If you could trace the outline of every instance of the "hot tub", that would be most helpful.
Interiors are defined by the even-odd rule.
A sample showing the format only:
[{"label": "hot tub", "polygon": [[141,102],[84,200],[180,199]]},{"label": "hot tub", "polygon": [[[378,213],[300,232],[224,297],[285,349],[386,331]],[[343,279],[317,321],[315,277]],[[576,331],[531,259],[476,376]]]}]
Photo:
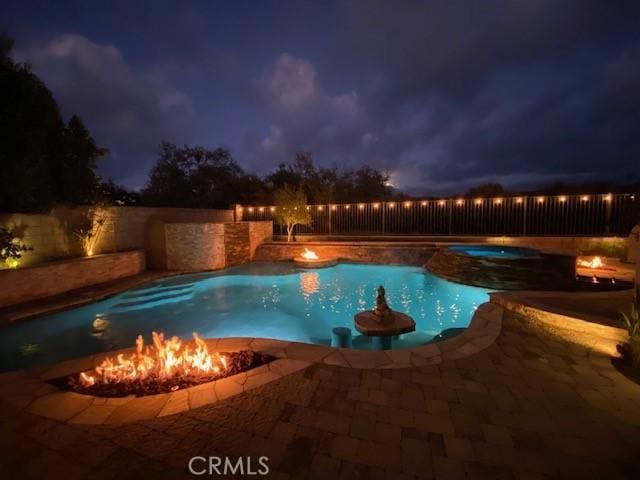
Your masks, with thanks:
[{"label": "hot tub", "polygon": [[481,287],[503,290],[575,290],[576,257],[565,253],[545,252],[530,248],[495,245],[467,245],[463,244],[444,247],[438,250],[429,260],[425,266],[428,271],[448,280]]}]

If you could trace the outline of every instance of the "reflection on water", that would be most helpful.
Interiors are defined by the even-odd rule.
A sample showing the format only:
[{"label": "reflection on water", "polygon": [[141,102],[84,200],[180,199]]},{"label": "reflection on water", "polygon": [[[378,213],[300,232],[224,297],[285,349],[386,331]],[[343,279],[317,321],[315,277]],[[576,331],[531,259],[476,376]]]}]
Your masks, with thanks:
[{"label": "reflection on water", "polygon": [[301,273],[300,278],[300,289],[303,297],[307,298],[320,290],[320,279],[318,273],[314,271],[310,272],[305,272]]}]

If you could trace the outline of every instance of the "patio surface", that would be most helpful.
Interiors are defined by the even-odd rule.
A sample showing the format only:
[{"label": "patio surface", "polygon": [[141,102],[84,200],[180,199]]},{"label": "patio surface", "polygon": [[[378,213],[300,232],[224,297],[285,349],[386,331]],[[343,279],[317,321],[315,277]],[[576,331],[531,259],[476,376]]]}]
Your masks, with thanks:
[{"label": "patio surface", "polygon": [[0,468],[7,478],[196,478],[187,472],[187,461],[194,456],[269,456],[270,478],[349,479],[496,478],[637,478],[640,473],[640,387],[617,373],[607,357],[553,337],[537,324],[513,313],[505,314],[501,333],[494,344],[470,357],[428,366],[383,370],[360,370],[319,363],[237,396],[187,412],[137,423],[92,426],[66,424],[17,410],[6,402],[0,403]]}]

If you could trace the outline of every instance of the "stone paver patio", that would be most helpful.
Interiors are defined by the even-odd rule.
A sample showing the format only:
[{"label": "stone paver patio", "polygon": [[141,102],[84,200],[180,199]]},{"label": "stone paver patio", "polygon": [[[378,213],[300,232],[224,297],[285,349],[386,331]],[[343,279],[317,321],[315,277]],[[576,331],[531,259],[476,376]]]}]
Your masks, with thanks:
[{"label": "stone paver patio", "polygon": [[555,338],[522,316],[507,313],[495,344],[469,357],[433,365],[394,369],[362,370],[318,363],[262,386],[217,403],[161,418],[118,425],[71,425],[22,411],[3,401],[0,405],[0,469],[6,478],[197,478],[187,472],[187,462],[192,456],[269,456],[270,478],[349,479],[496,478],[637,478],[640,474],[640,387],[618,374],[607,357]]}]

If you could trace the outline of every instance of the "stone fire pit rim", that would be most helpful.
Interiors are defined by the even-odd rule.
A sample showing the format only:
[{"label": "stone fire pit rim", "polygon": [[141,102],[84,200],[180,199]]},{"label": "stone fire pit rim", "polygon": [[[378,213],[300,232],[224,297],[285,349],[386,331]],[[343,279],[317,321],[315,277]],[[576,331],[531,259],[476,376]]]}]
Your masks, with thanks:
[{"label": "stone fire pit rim", "polygon": [[503,308],[486,302],[478,307],[467,329],[454,338],[409,349],[374,351],[348,349],[271,339],[240,337],[213,339],[205,339],[211,351],[229,352],[249,349],[276,357],[272,362],[242,373],[172,392],[139,397],[132,396],[116,398],[98,397],[60,390],[46,381],[95,368],[105,357],[135,351],[133,347],[65,361],[54,365],[0,374],[0,397],[21,410],[60,421],[77,424],[114,424],[145,420],[179,413],[223,400],[266,384],[306,368],[315,363],[360,369],[374,369],[405,368],[438,364],[445,360],[455,360],[472,355],[490,346],[498,336],[501,328]]}]

